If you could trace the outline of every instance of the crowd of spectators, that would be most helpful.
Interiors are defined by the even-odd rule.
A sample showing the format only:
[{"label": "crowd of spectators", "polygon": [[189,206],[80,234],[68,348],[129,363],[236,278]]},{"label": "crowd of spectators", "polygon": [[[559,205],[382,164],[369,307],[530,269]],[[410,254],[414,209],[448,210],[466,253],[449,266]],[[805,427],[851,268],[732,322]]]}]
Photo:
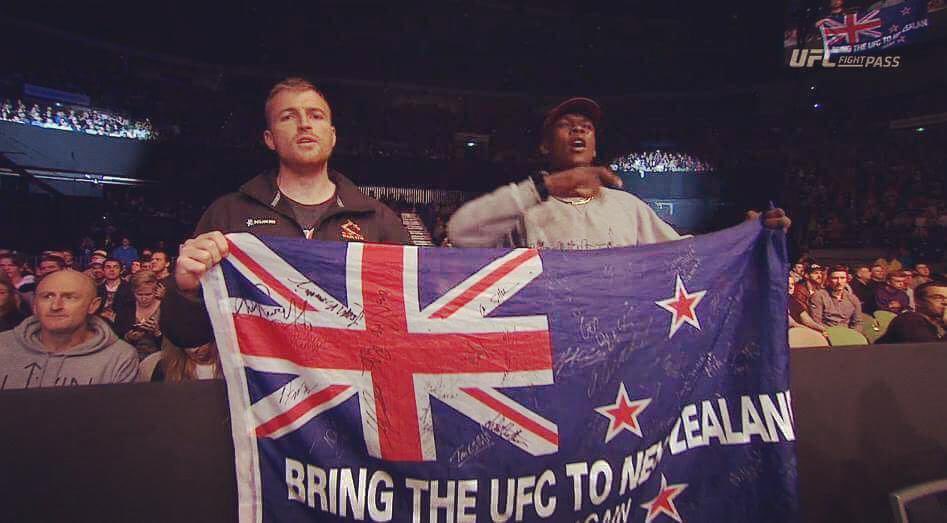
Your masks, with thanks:
[{"label": "crowd of spectators", "polygon": [[944,340],[947,317],[947,278],[934,272],[930,264],[925,261],[915,262],[904,256],[889,255],[870,264],[825,266],[808,259],[801,259],[793,265],[788,278],[788,310],[791,345],[802,347],[838,344],[930,342]]},{"label": "crowd of spectators", "polygon": [[[160,322],[160,304],[169,285],[173,267],[171,257],[161,243],[154,248],[136,249],[128,238],[122,238],[121,243],[110,252],[95,248],[84,264],[82,255],[72,250],[47,251],[33,261],[15,252],[0,249],[0,331],[9,343],[18,344],[27,350],[41,339],[46,346],[55,334],[64,330],[63,321],[75,326],[88,325],[88,336],[107,346],[96,349],[96,370],[90,372],[89,363],[72,373],[69,379],[81,384],[129,381],[158,381],[221,377],[214,344],[187,349],[176,347],[162,337]],[[102,369],[129,358],[129,353],[134,355],[134,370],[123,369],[119,374]],[[28,375],[23,383],[15,383],[22,377],[14,376],[8,386],[18,388],[51,385],[31,381],[34,376]],[[0,365],[8,357],[15,357],[17,353],[4,346],[10,352],[0,356]],[[49,278],[56,273],[63,273],[63,277]],[[78,351],[76,357],[85,355],[85,351]],[[107,358],[102,352],[113,354]]]},{"label": "crowd of spectators", "polygon": [[[43,282],[53,274],[72,268],[96,289],[87,304],[91,337],[125,349],[111,351],[124,359],[131,350],[140,369],[134,373],[123,372],[121,380],[176,380],[221,377],[215,345],[188,348],[174,347],[161,333],[160,305],[173,273],[173,261],[163,241],[155,243],[152,248],[137,248],[128,237],[116,237],[111,231],[108,250],[95,247],[102,244],[85,237],[78,249],[47,251],[32,259],[15,252],[0,250],[0,332],[16,330],[25,337],[24,328],[14,329],[19,324],[29,324],[35,335],[58,321],[66,299],[43,288]],[[833,339],[839,328],[855,331],[867,341],[887,343],[943,340],[947,291],[945,279],[934,272],[935,265],[903,248],[867,265],[825,267],[809,259],[800,260],[789,275],[789,323],[791,344],[794,332],[804,331],[819,338],[816,345],[850,343],[851,338]],[[449,193],[441,195],[431,191],[371,187],[366,189],[397,211],[415,213],[428,225],[435,246],[451,246],[446,234],[446,221],[462,202]],[[80,382],[98,383],[102,376],[84,375]],[[17,342],[28,350],[31,341],[25,339]],[[83,284],[65,277],[61,283]],[[22,386],[48,385],[28,383]]]},{"label": "crowd of spectators", "polygon": [[686,153],[663,151],[659,149],[653,151],[631,153],[616,159],[610,164],[610,168],[617,172],[636,172],[642,175],[656,173],[708,173],[714,170],[710,164]]},{"label": "crowd of spectators", "polygon": [[143,140],[156,140],[158,135],[149,119],[139,121],[120,115],[90,108],[66,106],[58,103],[52,106],[36,103],[29,105],[20,100],[3,99],[0,103],[0,120],[48,128],[85,133],[95,135]]}]

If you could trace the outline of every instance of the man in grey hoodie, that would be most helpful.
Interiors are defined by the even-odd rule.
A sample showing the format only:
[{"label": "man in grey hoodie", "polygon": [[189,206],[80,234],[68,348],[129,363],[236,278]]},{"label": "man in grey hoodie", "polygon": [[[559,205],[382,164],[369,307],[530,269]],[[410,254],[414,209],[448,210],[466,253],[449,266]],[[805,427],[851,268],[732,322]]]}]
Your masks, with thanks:
[{"label": "man in grey hoodie", "polygon": [[[621,180],[606,167],[595,166],[597,130],[602,114],[600,106],[589,98],[569,98],[548,112],[543,123],[540,150],[546,160],[549,171],[540,171],[517,183],[507,185],[467,203],[452,216],[447,225],[448,237],[453,245],[461,247],[492,247],[509,246],[579,250],[641,245],[675,240],[682,238],[672,227],[660,219],[647,204],[629,192],[611,188],[621,186]],[[774,229],[788,229],[790,221],[781,209],[770,209],[763,217],[764,226]],[[750,211],[746,218],[757,219],[760,214]]]},{"label": "man in grey hoodie", "polygon": [[107,323],[95,315],[99,302],[94,281],[82,273],[70,269],[50,274],[42,280],[37,288],[33,306],[34,315],[24,320],[14,329],[0,334],[0,390],[11,389],[132,382],[137,377],[138,359],[135,349],[117,337]]}]

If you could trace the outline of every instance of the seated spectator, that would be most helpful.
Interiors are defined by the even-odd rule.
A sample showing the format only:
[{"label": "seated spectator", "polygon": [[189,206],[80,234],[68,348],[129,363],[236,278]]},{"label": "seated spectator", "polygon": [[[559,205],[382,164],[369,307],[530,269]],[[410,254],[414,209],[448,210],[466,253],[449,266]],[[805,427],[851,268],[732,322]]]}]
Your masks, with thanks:
[{"label": "seated spectator", "polygon": [[945,330],[947,319],[947,284],[936,282],[927,282],[917,287],[915,293],[917,304],[917,311],[908,311],[893,319],[884,335],[878,339],[876,343],[913,343],[942,341],[945,337]]},{"label": "seated spectator", "polygon": [[880,265],[884,267],[886,272],[890,273],[902,270],[903,266],[898,257],[900,250],[898,249],[891,249],[885,257],[877,259],[874,263],[876,265]]},{"label": "seated spectator", "polygon": [[12,283],[4,276],[0,274],[0,332],[6,331],[15,327],[24,319],[28,316],[21,309],[18,295]]},{"label": "seated spectator", "polygon": [[793,298],[802,306],[803,310],[809,310],[809,299],[815,292],[822,288],[824,279],[824,275],[822,271],[822,267],[817,264],[811,264],[806,272],[806,280],[795,286]]},{"label": "seated spectator", "polygon": [[912,285],[914,277],[913,270],[906,269],[901,271],[905,276],[905,292],[908,296],[909,300],[909,310],[915,310],[914,291]]},{"label": "seated spectator", "polygon": [[105,261],[103,265],[103,272],[104,282],[97,287],[97,292],[101,302],[101,308],[98,313],[103,318],[114,324],[117,315],[116,310],[126,309],[133,306],[134,298],[130,284],[121,280],[121,261],[111,258]]},{"label": "seated spectator", "polygon": [[885,286],[881,287],[876,291],[875,300],[876,310],[885,310],[898,314],[910,308],[910,301],[909,297],[905,291],[906,287],[906,277],[903,271],[896,271],[888,275],[888,278]]},{"label": "seated spectator", "polygon": [[915,273],[913,281],[909,287],[915,289],[922,284],[927,283],[933,280],[930,267],[927,263],[917,263],[915,267]]},{"label": "seated spectator", "polygon": [[69,250],[60,251],[65,264],[65,267],[71,269],[75,269],[75,255],[73,251]]},{"label": "seated spectator", "polygon": [[870,267],[870,281],[868,286],[872,291],[871,299],[863,302],[863,311],[867,314],[873,314],[877,309],[876,302],[874,296],[878,289],[883,288],[886,284],[887,276],[887,272],[884,265],[876,263]]},{"label": "seated spectator", "polygon": [[123,280],[127,282],[130,281],[131,277],[138,273],[138,272],[142,270],[142,263],[138,260],[134,260],[131,264],[127,273],[123,276]]},{"label": "seated spectator", "polygon": [[127,306],[120,306],[116,311],[115,330],[122,338],[130,343],[137,349],[140,359],[158,351],[161,346],[162,335],[159,327],[160,307],[160,301],[156,297],[157,280],[153,272],[147,271],[141,271],[131,278],[131,286],[134,297],[134,302]]},{"label": "seated spectator", "polygon": [[139,256],[136,248],[132,246],[129,238],[123,237],[121,240],[121,245],[112,250],[111,257],[120,261],[123,268],[127,269],[133,261],[138,259]]},{"label": "seated spectator", "polygon": [[19,254],[9,253],[0,256],[0,270],[4,273],[8,280],[12,283],[22,302],[29,308],[31,305],[36,285],[33,275],[26,273],[26,259]]},{"label": "seated spectator", "polygon": [[139,381],[174,382],[208,379],[222,379],[223,375],[216,345],[213,341],[199,347],[182,349],[172,344],[168,339],[162,341],[162,350],[147,357],[141,363]]},{"label": "seated spectator", "polygon": [[11,389],[128,382],[135,381],[139,365],[134,349],[117,338],[106,322],[93,314],[100,304],[91,278],[75,271],[65,270],[50,274],[39,283],[34,304],[34,316],[25,319],[15,329],[0,333],[0,373],[5,374],[4,389]]},{"label": "seated spectator", "polygon": [[83,273],[91,278],[92,278],[96,285],[97,286],[101,285],[104,281],[104,265],[103,261],[97,261],[93,260],[95,261],[90,262],[87,268]]},{"label": "seated spectator", "polygon": [[799,301],[794,298],[794,291],[797,284],[794,275],[790,274],[789,279],[788,288],[789,300],[788,298],[789,316],[789,327],[806,327],[821,333],[825,333],[824,327],[813,321],[807,309]]},{"label": "seated spectator", "polygon": [[790,274],[794,278],[797,283],[804,281],[806,272],[805,267],[805,263],[800,261],[793,264]]},{"label": "seated spectator", "polygon": [[155,249],[152,254],[151,259],[150,270],[154,273],[158,281],[157,288],[157,296],[159,300],[164,297],[169,280],[171,276],[169,258],[167,252]]},{"label": "seated spectator", "polygon": [[45,254],[40,260],[37,267],[37,279],[41,279],[49,274],[66,269],[66,262],[62,257],[52,254]]},{"label": "seated spectator", "polygon": [[813,320],[823,327],[820,331],[824,332],[827,327],[841,326],[859,330],[863,327],[860,315],[861,309],[861,303],[848,287],[848,273],[843,266],[834,266],[829,272],[829,277],[825,288],[817,290],[809,299],[809,313]]},{"label": "seated spectator", "polygon": [[855,270],[854,278],[851,282],[851,290],[860,301],[862,313],[871,315],[874,311],[874,296],[879,285],[871,279],[871,272],[868,266],[864,265],[858,265]]}]

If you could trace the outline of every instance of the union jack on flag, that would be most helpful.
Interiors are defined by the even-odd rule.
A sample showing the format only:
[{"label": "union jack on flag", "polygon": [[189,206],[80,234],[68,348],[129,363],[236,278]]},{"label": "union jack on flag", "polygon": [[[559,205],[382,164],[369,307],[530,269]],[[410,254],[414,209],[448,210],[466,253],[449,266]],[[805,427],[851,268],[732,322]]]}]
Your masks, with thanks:
[{"label": "union jack on flag", "polygon": [[[222,359],[231,410],[241,521],[572,521],[596,514],[599,521],[791,521],[796,511],[796,493],[786,337],[785,241],[783,235],[750,222],[715,234],[656,245],[582,252],[524,249],[447,249],[227,235],[230,253],[204,280],[204,293]],[[579,490],[574,481],[592,481]]]},{"label": "union jack on flag", "polygon": [[826,44],[830,46],[843,42],[850,45],[859,43],[865,39],[873,39],[881,37],[882,33],[878,31],[882,26],[882,22],[879,18],[879,10],[875,9],[863,14],[857,12],[844,15],[840,21],[830,18],[823,19],[820,25]]},{"label": "union jack on flag", "polygon": [[906,0],[895,5],[828,16],[815,24],[821,33],[825,48],[832,54],[854,54],[887,49],[915,42],[923,37],[928,25],[926,0]]}]

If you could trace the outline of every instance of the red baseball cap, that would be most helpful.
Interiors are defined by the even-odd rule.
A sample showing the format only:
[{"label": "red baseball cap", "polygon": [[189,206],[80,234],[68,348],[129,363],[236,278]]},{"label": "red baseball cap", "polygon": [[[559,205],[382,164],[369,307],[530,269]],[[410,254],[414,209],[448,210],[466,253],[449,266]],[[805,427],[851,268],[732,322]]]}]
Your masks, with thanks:
[{"label": "red baseball cap", "polygon": [[572,113],[587,116],[597,127],[602,117],[602,110],[598,103],[589,98],[581,97],[572,97],[560,103],[548,111],[543,122],[543,129],[546,129],[554,123],[561,115]]}]

